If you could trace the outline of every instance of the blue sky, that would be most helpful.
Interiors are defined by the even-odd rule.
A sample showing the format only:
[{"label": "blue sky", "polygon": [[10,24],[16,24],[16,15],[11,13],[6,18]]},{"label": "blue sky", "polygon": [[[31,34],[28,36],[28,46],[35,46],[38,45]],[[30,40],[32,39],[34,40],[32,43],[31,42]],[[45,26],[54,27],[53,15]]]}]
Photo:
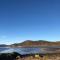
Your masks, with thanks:
[{"label": "blue sky", "polygon": [[56,41],[60,41],[60,0],[0,0],[0,44],[9,44],[21,42],[25,40],[38,40],[42,39],[40,40]]}]

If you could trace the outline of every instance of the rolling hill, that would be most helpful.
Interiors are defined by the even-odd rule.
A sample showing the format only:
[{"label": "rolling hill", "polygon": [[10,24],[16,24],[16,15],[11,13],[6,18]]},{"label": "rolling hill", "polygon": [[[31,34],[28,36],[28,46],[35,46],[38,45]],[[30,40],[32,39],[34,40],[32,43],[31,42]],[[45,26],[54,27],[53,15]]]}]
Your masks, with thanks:
[{"label": "rolling hill", "polygon": [[10,45],[16,47],[22,47],[20,46],[25,47],[26,47],[39,46],[60,46],[60,42],[51,42],[43,40],[34,41],[30,40],[27,40],[21,43],[17,43]]}]

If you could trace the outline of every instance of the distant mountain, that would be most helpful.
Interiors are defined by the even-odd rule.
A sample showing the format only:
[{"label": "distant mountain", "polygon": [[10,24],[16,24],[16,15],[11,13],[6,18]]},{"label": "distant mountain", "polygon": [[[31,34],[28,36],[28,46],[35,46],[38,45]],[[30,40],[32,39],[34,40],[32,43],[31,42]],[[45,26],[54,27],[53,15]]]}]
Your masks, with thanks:
[{"label": "distant mountain", "polygon": [[52,42],[44,40],[33,41],[31,40],[27,40],[21,43],[17,43],[10,45],[0,44],[0,47],[28,47],[41,46],[60,46],[60,41],[54,42]]},{"label": "distant mountain", "polygon": [[8,45],[2,44],[0,44],[0,47],[8,47]]},{"label": "distant mountain", "polygon": [[24,47],[28,47],[31,46],[29,47],[36,46],[60,46],[60,42],[53,42],[42,40],[35,41],[29,40],[27,40],[21,43],[16,43],[11,45],[11,46],[16,47],[22,47],[20,46]]}]

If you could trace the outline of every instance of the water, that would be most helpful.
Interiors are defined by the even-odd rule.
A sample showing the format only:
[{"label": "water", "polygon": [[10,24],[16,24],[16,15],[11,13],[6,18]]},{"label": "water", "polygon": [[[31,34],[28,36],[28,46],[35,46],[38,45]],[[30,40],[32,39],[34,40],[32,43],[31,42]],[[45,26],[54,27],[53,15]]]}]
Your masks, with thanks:
[{"label": "water", "polygon": [[26,54],[30,54],[42,52],[41,49],[42,48],[15,48],[14,50],[21,54],[22,55]]},{"label": "water", "polygon": [[6,50],[10,48],[0,47],[0,52]]},{"label": "water", "polygon": [[[60,50],[60,45],[58,48],[56,47],[35,47],[31,48],[33,47],[23,48],[9,48],[1,47],[0,49],[0,53],[9,53],[16,52],[22,55],[27,54],[33,54],[37,53],[44,54],[48,52],[53,51],[54,53],[54,49],[55,50],[59,48]],[[46,48],[46,49],[45,50],[45,48]]]},{"label": "water", "polygon": [[38,53],[42,50],[41,49],[37,47],[38,48],[0,48],[0,53],[9,53],[16,52],[22,54],[20,55],[29,54]]}]

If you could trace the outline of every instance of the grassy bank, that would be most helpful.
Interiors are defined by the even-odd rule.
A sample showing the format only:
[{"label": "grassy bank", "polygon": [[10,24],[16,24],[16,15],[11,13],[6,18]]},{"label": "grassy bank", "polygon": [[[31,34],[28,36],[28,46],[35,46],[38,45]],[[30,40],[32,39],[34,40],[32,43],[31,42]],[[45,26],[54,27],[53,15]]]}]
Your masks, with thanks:
[{"label": "grassy bank", "polygon": [[0,54],[0,60],[15,60],[15,59],[19,54],[15,52],[11,53],[4,53]]}]

